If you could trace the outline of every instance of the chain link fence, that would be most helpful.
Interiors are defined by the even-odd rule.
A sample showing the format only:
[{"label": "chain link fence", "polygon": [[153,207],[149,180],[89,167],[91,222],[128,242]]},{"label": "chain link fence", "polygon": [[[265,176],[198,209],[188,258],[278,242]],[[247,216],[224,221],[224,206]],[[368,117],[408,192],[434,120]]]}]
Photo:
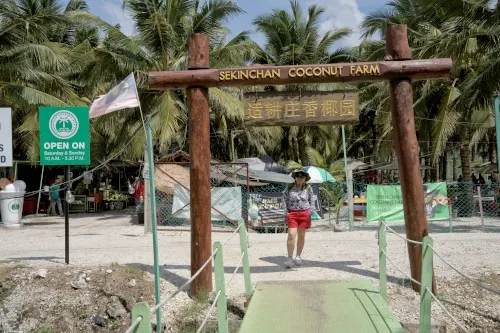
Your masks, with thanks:
[{"label": "chain link fence", "polygon": [[[283,193],[287,185],[283,184],[263,184],[259,186],[250,180],[248,165],[240,163],[212,163],[211,168],[212,222],[214,230],[230,230],[236,228],[238,219],[243,218],[251,228],[258,232],[269,233],[286,232],[283,204]],[[177,230],[189,230],[191,225],[190,214],[190,198],[189,163],[157,163],[155,167],[156,201],[158,226],[167,227]],[[471,182],[446,182],[446,200],[439,203],[449,208],[450,222],[483,223],[500,222],[500,183],[492,183],[479,185]],[[313,221],[313,229],[320,230],[338,225],[348,226],[349,212],[346,182],[318,184],[314,193],[317,197],[319,213]],[[354,226],[361,226],[367,224],[367,210],[368,200],[367,191],[369,183],[353,181],[353,208]],[[386,183],[378,185],[401,185],[398,183]]]},{"label": "chain link fence", "polygon": [[451,201],[451,209],[452,219],[458,219],[478,217],[498,220],[500,216],[500,183],[493,183],[477,185],[471,182],[449,182],[447,185],[447,189],[448,197]]},{"label": "chain link fence", "polygon": [[[446,204],[450,213],[450,220],[458,222],[463,222],[486,221],[496,222],[500,221],[500,183],[476,184],[472,182],[446,182],[447,196],[446,202],[440,202],[440,204]],[[322,201],[323,209],[332,213],[337,223],[348,220],[349,214],[347,195],[347,184],[344,182],[328,183],[321,184]],[[364,182],[353,182],[353,190],[354,196],[353,213],[355,220],[366,223],[367,203],[369,199],[367,195],[367,189],[369,184]],[[398,183],[377,184],[380,185],[401,185]]]},{"label": "chain link fence", "polygon": [[[210,167],[211,187],[211,218],[214,231],[232,229],[237,227],[239,219],[248,220],[247,196],[249,187],[248,178],[248,165],[239,163],[212,163]],[[189,163],[155,163],[155,188],[158,226],[171,228],[175,230],[190,230],[191,223],[190,212],[190,176]]]}]

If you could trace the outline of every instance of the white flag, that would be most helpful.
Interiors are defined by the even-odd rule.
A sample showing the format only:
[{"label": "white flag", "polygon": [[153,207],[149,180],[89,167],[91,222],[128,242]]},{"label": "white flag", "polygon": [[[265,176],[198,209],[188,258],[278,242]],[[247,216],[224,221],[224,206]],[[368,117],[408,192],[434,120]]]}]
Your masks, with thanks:
[{"label": "white flag", "polygon": [[127,108],[139,107],[139,101],[137,95],[137,89],[134,76],[134,72],[118,85],[113,88],[110,92],[94,101],[90,108],[89,118],[94,118],[119,110]]}]

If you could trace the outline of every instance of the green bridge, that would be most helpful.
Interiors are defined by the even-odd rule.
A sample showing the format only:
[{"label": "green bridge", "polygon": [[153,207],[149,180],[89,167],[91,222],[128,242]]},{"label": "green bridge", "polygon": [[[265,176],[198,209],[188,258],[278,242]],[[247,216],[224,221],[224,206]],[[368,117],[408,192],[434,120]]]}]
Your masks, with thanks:
[{"label": "green bridge", "polygon": [[389,309],[387,304],[369,280],[343,280],[339,281],[301,281],[259,282],[256,287],[239,333],[246,333],[267,332],[272,333],[311,332],[354,333],[403,333],[404,331],[401,325]]},{"label": "green bridge", "polygon": [[[386,254],[386,232],[390,231],[407,242],[422,247],[422,281],[417,281],[400,271],[414,283],[420,286],[420,310],[419,333],[431,333],[431,301],[436,302],[463,332],[470,332],[446,310],[439,300],[432,292],[432,271],[434,254],[455,270],[452,265],[448,263],[434,250],[432,239],[427,235],[422,242],[413,241],[399,235],[381,220],[379,224],[378,236],[379,258],[379,291],[368,279],[296,281],[260,281],[254,288],[251,281],[248,253],[247,233],[244,222],[240,220],[237,228],[225,243],[215,242],[212,254],[201,269],[171,295],[152,307],[146,302],[136,303],[132,310],[132,324],[125,333],[152,333],[151,317],[156,313],[158,322],[160,309],[182,291],[186,290],[202,269],[214,261],[215,287],[212,305],[207,312],[196,333],[203,333],[206,325],[216,310],[217,316],[217,333],[229,333],[228,316],[228,306],[226,296],[226,284],[230,284],[241,267],[245,284],[245,294],[248,306],[239,333],[404,333],[405,331],[387,304],[387,287],[386,260],[392,261]],[[241,259],[228,282],[225,281],[225,269],[223,255],[223,247],[235,234],[239,234],[241,253]],[[481,287],[499,295],[500,291],[492,289],[475,280],[467,278]]]}]

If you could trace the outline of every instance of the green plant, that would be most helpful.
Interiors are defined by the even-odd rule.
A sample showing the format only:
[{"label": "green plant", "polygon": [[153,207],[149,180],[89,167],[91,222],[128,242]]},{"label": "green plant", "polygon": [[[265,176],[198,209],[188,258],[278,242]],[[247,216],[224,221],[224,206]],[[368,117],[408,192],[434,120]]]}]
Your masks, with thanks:
[{"label": "green plant", "polygon": [[30,332],[32,333],[54,333],[54,332],[51,328],[43,327],[44,328],[35,329]]}]

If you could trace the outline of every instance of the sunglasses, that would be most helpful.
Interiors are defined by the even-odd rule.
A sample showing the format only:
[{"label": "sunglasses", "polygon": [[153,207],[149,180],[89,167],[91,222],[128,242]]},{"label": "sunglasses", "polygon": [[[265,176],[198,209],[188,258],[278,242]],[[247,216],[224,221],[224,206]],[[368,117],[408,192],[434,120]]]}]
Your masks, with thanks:
[{"label": "sunglasses", "polygon": [[305,178],[306,177],[305,174],[296,174],[296,178]]}]

